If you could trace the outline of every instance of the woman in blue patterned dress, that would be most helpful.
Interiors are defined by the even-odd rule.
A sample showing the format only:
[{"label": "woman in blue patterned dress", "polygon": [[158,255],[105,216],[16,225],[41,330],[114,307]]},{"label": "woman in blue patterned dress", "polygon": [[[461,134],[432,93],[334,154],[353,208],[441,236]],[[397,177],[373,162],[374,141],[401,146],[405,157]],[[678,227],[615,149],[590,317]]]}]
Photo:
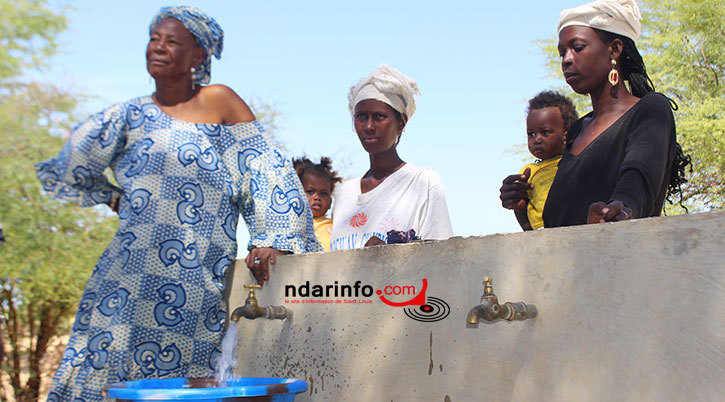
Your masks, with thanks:
[{"label": "woman in blue patterned dress", "polygon": [[[241,212],[251,231],[247,264],[260,283],[268,278],[267,266],[279,253],[321,251],[313,231],[313,219],[297,176],[289,161],[274,147],[246,104],[232,89],[222,85],[202,86],[210,81],[211,56],[220,57],[224,32],[214,20],[192,7],[163,8],[150,25],[150,38],[146,52],[147,68],[156,83],[156,93],[107,108],[76,127],[58,156],[35,166],[47,194],[85,206],[107,203],[119,213],[119,230],[95,267],[82,297],[68,345],[50,388],[49,401],[101,401],[103,387],[109,383],[146,378],[201,377],[209,375],[219,354],[227,308],[223,295],[226,269],[232,265],[237,252],[236,231],[238,217]],[[102,172],[110,167],[119,186],[111,185]]]}]

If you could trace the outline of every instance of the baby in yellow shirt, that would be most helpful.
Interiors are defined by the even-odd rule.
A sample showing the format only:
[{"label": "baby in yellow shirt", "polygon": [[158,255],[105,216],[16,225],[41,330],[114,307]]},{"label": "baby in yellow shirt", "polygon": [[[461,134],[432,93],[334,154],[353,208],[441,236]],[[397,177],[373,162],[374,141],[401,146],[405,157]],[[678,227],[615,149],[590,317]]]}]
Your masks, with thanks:
[{"label": "baby in yellow shirt", "polygon": [[299,177],[306,195],[308,202],[314,218],[314,227],[315,235],[325,251],[329,251],[330,247],[332,226],[332,219],[327,218],[326,214],[330,207],[332,200],[331,195],[334,190],[335,183],[342,181],[336,172],[332,170],[330,158],[322,157],[319,164],[315,164],[306,157],[293,159],[293,165]]},{"label": "baby in yellow shirt", "polygon": [[549,191],[554,179],[565,146],[566,134],[570,126],[579,118],[574,106],[569,98],[553,91],[543,91],[530,100],[527,111],[527,126],[528,146],[529,152],[537,158],[536,162],[525,165],[520,172],[533,187],[529,192],[529,199],[525,209],[514,209],[515,215],[523,230],[535,230],[544,226],[542,215]]}]

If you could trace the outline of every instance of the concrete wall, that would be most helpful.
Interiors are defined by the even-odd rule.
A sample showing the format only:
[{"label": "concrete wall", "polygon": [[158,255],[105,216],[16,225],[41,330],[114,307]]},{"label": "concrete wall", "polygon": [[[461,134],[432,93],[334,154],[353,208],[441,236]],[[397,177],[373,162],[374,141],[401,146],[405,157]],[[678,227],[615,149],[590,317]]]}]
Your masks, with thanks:
[{"label": "concrete wall", "polygon": [[[442,242],[386,246],[357,250],[282,257],[271,272],[271,279],[258,294],[260,305],[285,305],[295,311],[292,321],[240,320],[237,375],[306,378],[311,389],[297,398],[304,401],[381,401],[632,400],[725,400],[725,212],[711,213],[480,237],[455,238]],[[285,284],[350,284],[359,280],[377,290],[387,285],[414,285],[419,292],[422,278],[428,278],[427,296],[442,299],[450,306],[450,316],[438,322],[418,322],[404,315],[404,308],[387,306],[375,295],[364,299],[372,303],[285,304]],[[493,285],[500,302],[521,301],[538,306],[539,316],[531,321],[486,323],[471,329],[464,323],[469,309],[480,302],[483,275],[493,276]],[[241,284],[252,283],[241,260],[229,295],[232,308],[241,305],[247,293]],[[390,296],[397,302],[410,297]]]}]

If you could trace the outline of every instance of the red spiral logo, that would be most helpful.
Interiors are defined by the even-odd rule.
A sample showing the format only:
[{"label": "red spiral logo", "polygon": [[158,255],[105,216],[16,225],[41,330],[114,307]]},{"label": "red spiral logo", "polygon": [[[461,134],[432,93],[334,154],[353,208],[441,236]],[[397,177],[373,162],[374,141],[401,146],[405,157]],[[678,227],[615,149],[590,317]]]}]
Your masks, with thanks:
[{"label": "red spiral logo", "polygon": [[353,227],[357,228],[363,226],[367,223],[367,216],[362,212],[360,212],[352,217],[350,220],[350,225]]}]

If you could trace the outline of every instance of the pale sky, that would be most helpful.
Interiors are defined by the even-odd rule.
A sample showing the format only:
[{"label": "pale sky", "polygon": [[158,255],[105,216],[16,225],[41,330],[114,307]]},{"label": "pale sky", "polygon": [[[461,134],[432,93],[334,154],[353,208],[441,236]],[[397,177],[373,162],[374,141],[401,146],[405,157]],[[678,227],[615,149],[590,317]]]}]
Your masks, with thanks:
[{"label": "pale sky", "polygon": [[[361,176],[368,168],[368,157],[357,140],[346,105],[349,87],[384,61],[417,81],[421,90],[416,112],[405,130],[398,151],[404,161],[435,169],[442,177],[455,236],[467,236],[520,231],[512,212],[501,208],[498,189],[504,176],[518,172],[528,154],[511,154],[513,147],[525,144],[525,100],[560,83],[547,77],[543,59],[533,40],[554,36],[560,11],[583,3],[579,1],[530,1],[506,2],[460,1],[436,2],[414,1],[380,1],[354,2],[332,1],[284,2],[276,1],[255,2],[247,1],[188,1],[216,19],[225,31],[223,58],[212,61],[212,82],[230,86],[244,99],[257,98],[272,104],[281,114],[278,140],[286,145],[289,157],[329,155],[345,177]],[[71,2],[69,31],[61,36],[62,54],[53,59],[51,69],[40,76],[44,80],[93,96],[81,106],[86,113],[154,91],[145,67],[144,51],[148,38],[148,24],[159,8],[171,3],[154,1],[78,1]]]}]

